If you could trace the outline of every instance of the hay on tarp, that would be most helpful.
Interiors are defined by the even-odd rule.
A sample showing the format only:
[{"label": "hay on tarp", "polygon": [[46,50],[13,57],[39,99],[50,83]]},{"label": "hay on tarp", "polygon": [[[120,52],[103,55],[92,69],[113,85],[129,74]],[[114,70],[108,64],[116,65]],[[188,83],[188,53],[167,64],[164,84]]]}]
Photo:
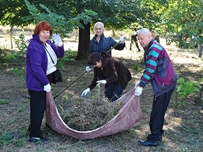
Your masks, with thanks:
[{"label": "hay on tarp", "polygon": [[94,139],[94,138],[106,136],[114,134],[128,129],[136,123],[143,119],[143,115],[140,106],[140,102],[139,97],[134,95],[134,89],[132,89],[116,101],[118,104],[119,102],[124,105],[116,115],[108,122],[100,127],[97,128],[92,130],[84,131],[80,131],[70,128],[62,119],[58,111],[53,98],[53,96],[51,100],[47,100],[46,119],[46,123],[55,131],[61,134],[73,137],[79,139]]},{"label": "hay on tarp", "polygon": [[[111,102],[106,98],[99,99],[101,98],[94,99],[88,98],[83,98],[83,100],[74,102],[75,103],[68,106],[66,107],[68,108],[63,109],[60,111],[59,112],[61,117],[66,124],[71,128],[76,130],[83,131],[92,130],[97,128],[105,124],[113,118],[119,111],[122,107],[123,105],[120,103]],[[61,106],[60,106],[56,108],[61,108]]]}]

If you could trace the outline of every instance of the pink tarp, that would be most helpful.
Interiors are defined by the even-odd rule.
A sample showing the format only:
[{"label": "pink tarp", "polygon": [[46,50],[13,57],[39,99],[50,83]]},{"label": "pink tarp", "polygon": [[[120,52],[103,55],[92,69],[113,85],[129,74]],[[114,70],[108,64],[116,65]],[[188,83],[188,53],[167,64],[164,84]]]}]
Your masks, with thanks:
[{"label": "pink tarp", "polygon": [[136,123],[143,119],[143,115],[140,106],[140,101],[139,97],[134,95],[134,89],[132,89],[121,97],[115,102],[122,102],[124,105],[120,110],[117,115],[114,116],[109,122],[102,126],[93,130],[85,131],[81,131],[75,130],[67,126],[62,119],[56,107],[53,96],[51,100],[47,100],[46,111],[46,123],[55,131],[61,134],[73,137],[79,139],[83,140],[84,139],[94,139],[94,138],[106,136],[114,134],[128,129]]}]

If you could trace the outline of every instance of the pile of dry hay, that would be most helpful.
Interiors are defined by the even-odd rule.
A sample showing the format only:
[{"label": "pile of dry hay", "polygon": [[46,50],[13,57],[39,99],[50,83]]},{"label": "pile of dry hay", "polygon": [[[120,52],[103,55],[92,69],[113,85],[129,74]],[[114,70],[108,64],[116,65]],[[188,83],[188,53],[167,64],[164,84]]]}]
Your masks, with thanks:
[{"label": "pile of dry hay", "polygon": [[88,95],[88,98],[81,99],[77,101],[66,109],[60,112],[60,114],[63,120],[70,128],[81,131],[85,131],[95,129],[105,124],[109,121],[118,113],[122,106],[122,104],[110,102],[107,98],[105,98],[100,88],[98,87],[97,92],[90,95],[92,96]]}]

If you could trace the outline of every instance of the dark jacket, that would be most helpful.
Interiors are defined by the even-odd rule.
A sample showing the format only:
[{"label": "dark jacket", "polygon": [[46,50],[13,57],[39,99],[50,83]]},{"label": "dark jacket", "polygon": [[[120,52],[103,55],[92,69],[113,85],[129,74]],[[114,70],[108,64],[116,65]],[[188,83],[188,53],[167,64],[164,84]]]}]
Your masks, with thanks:
[{"label": "dark jacket", "polygon": [[105,80],[107,81],[106,85],[107,84],[115,82],[118,83],[125,89],[128,83],[131,79],[131,74],[127,67],[120,61],[116,58],[112,57],[110,58],[106,58],[102,64],[102,68],[100,68],[94,67],[94,77],[92,81],[92,82],[89,87],[91,91],[96,85],[96,81],[101,80]]},{"label": "dark jacket", "polygon": [[[111,37],[105,37],[104,34],[102,34],[99,43],[96,39],[97,35],[94,36],[90,41],[89,47],[89,51],[88,56],[93,52],[97,52],[101,53],[102,52],[106,52],[112,48],[110,47],[112,47],[116,44],[118,43]],[[119,50],[123,50],[125,46],[125,42],[124,44],[118,44],[117,47],[116,45],[114,49]],[[111,54],[111,51],[108,53]]]}]

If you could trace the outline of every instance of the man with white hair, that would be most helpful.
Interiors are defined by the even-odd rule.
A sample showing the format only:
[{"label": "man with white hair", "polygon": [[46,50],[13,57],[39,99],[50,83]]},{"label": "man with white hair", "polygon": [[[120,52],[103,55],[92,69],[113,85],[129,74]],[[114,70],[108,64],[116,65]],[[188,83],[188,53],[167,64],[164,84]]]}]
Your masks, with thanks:
[{"label": "man with white hair", "polygon": [[[124,36],[120,37],[119,42],[118,46],[117,44],[116,46],[117,42],[111,37],[105,37],[104,32],[104,24],[101,22],[96,22],[94,26],[95,35],[94,36],[94,37],[90,40],[89,47],[88,57],[91,53],[96,52],[100,52],[98,53],[104,52],[108,52],[111,56],[111,51],[108,50],[112,49],[110,48],[114,46],[114,49],[119,50],[123,50],[125,46],[125,40]],[[86,66],[86,70],[87,72],[91,71],[91,69],[89,65]]]},{"label": "man with white hair", "polygon": [[148,136],[144,141],[139,141],[139,143],[143,146],[157,146],[158,142],[162,140],[163,128],[164,120],[164,116],[166,112],[170,99],[175,88],[177,81],[177,76],[174,70],[170,59],[165,49],[156,41],[153,38],[150,31],[146,28],[142,28],[142,29],[138,31],[138,40],[141,45],[144,49],[144,56],[145,68],[143,74],[140,79],[135,85],[135,95],[139,97],[142,93],[143,89],[149,82],[151,83],[154,94],[152,109],[149,124],[151,133]]}]

